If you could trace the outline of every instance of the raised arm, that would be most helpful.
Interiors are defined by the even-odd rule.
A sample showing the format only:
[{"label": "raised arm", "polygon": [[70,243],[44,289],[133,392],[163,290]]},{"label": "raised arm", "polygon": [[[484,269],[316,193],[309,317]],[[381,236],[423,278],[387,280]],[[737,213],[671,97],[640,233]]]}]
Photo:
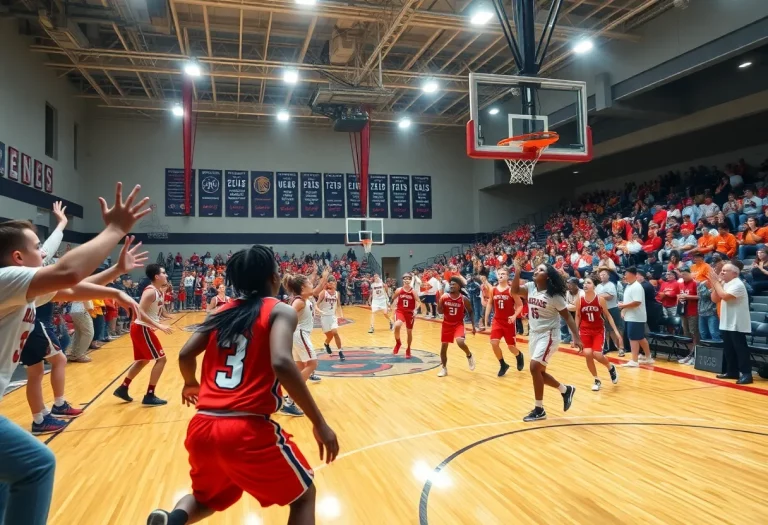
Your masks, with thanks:
[{"label": "raised arm", "polygon": [[43,244],[43,252],[45,253],[44,264],[50,264],[53,260],[58,250],[63,239],[63,232],[68,222],[68,220],[65,214],[66,207],[62,205],[61,201],[56,201],[54,203],[52,212],[58,221],[57,226]]},{"label": "raised arm", "polygon": [[121,275],[144,266],[144,262],[148,259],[148,251],[138,252],[142,244],[141,241],[134,246],[131,246],[136,237],[133,236],[126,236],[123,247],[120,252],[117,264],[104,271],[86,278],[84,281],[89,282],[94,284],[105,285],[113,281]]},{"label": "raised arm", "polygon": [[527,288],[520,286],[520,275],[522,270],[519,261],[515,260],[514,264],[515,274],[512,281],[511,286],[511,290],[513,294],[523,297],[527,297]]},{"label": "raised arm", "polygon": [[38,296],[44,295],[74,286],[87,277],[102,263],[123,236],[132,228],[136,221],[151,211],[150,209],[143,209],[149,198],[142,199],[138,204],[134,204],[141,187],[137,185],[124,203],[122,197],[122,184],[118,182],[114,206],[109,209],[103,198],[99,198],[101,205],[103,218],[106,225],[105,229],[90,241],[74,249],[66,254],[54,265],[44,267],[35,273],[27,292],[27,299],[31,300]]}]

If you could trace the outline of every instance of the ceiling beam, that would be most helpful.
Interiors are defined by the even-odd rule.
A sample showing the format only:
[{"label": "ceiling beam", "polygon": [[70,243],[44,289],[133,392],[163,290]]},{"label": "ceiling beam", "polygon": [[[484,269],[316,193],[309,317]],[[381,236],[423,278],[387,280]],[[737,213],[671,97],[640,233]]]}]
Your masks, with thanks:
[{"label": "ceiling beam", "polygon": [[[211,40],[211,36],[209,22],[208,10],[207,6],[203,6],[203,14],[206,40],[208,55],[211,58],[213,58],[213,52]],[[211,75],[211,80],[212,94],[215,103],[217,100],[217,96],[215,78]]]},{"label": "ceiling beam", "polygon": [[[265,61],[268,60],[268,50],[269,46],[272,27],[273,18],[273,14],[274,13],[270,12],[263,52],[263,58]],[[259,104],[263,103],[266,89],[266,79],[263,79],[260,84],[259,93]],[[262,68],[262,72],[266,74],[266,68]],[[243,12],[241,9],[241,18]]]},{"label": "ceiling beam", "polygon": [[[298,59],[295,61],[298,63],[303,63],[305,57],[313,35],[318,19],[318,17],[313,17],[310,23],[305,40],[299,53]],[[286,96],[284,105],[289,107],[295,86],[292,86]]]}]

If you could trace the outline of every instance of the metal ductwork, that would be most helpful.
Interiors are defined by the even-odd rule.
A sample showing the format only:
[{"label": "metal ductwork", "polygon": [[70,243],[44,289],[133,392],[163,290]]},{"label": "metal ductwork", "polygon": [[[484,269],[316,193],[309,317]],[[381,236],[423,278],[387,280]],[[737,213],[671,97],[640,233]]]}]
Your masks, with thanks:
[{"label": "metal ductwork", "polygon": [[39,21],[50,37],[63,49],[67,50],[86,49],[90,47],[90,43],[88,39],[76,23],[69,19],[64,14],[56,15],[52,15],[42,9],[39,13]]},{"label": "metal ductwork", "polygon": [[357,32],[351,27],[341,27],[341,23],[333,27],[330,43],[330,63],[334,65],[347,65],[353,56],[355,51],[357,36]]}]

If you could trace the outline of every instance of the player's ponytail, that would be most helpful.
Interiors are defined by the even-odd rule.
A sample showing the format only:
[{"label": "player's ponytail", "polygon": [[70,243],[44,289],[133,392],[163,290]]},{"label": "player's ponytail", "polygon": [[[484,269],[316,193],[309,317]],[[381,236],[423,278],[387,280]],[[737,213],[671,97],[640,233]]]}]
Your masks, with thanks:
[{"label": "player's ponytail", "polygon": [[567,290],[566,282],[563,277],[554,266],[546,263],[547,283],[547,288],[546,293],[551,297],[558,295],[565,297]]},{"label": "player's ponytail", "polygon": [[220,348],[228,348],[237,337],[241,335],[251,338],[251,330],[260,314],[263,299],[272,295],[272,278],[277,273],[277,269],[273,251],[266,247],[259,245],[254,245],[250,249],[238,251],[229,260],[226,267],[226,284],[233,287],[236,298],[241,301],[239,306],[222,310],[211,315],[195,329],[199,332],[208,332],[217,331],[217,343]]},{"label": "player's ponytail", "polygon": [[283,280],[283,285],[285,289],[295,296],[301,296],[303,285],[308,282],[307,276],[302,275],[286,275]]}]

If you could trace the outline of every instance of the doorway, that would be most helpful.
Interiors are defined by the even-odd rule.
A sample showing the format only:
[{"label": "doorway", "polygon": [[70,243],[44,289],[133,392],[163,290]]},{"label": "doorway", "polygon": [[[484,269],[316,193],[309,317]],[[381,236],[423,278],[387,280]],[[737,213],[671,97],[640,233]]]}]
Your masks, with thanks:
[{"label": "doorway", "polygon": [[382,279],[386,282],[387,278],[395,279],[399,286],[400,282],[400,257],[382,257],[381,261],[382,271]]}]

